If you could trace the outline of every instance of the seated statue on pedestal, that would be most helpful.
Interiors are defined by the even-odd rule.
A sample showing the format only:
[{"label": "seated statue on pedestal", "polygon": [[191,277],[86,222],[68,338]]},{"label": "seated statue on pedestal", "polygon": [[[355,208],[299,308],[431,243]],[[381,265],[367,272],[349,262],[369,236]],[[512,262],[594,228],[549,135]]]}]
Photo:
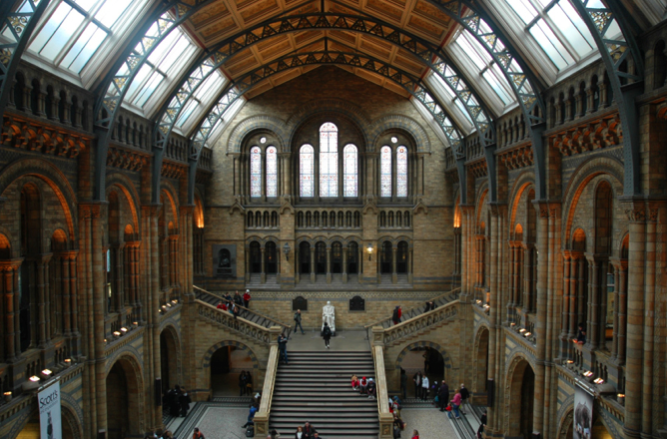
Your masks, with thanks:
[{"label": "seated statue on pedestal", "polygon": [[322,312],[322,329],[324,328],[324,324],[327,323],[331,330],[334,336],[336,331],[335,328],[335,309],[331,302],[327,300],[327,304],[323,307]]}]

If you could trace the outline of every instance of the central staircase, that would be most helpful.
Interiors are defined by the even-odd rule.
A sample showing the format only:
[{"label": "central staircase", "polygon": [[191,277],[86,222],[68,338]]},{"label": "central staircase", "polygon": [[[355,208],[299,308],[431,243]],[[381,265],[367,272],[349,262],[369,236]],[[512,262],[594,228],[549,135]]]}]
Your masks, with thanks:
[{"label": "central staircase", "polygon": [[272,402],[270,421],[270,428],[275,429],[284,437],[291,437],[297,426],[302,426],[306,421],[310,422],[324,439],[334,438],[361,439],[377,438],[379,434],[379,426],[377,401],[350,389],[350,379],[353,374],[362,377],[374,378],[374,365],[371,352],[347,351],[288,351],[289,365],[281,364],[278,368]]}]

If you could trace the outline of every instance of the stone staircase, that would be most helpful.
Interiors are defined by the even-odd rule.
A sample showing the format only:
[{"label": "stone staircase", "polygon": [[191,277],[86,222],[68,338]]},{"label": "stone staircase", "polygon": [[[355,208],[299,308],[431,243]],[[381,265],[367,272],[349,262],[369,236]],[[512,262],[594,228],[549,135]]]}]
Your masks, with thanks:
[{"label": "stone staircase", "polygon": [[281,364],[278,368],[271,407],[270,428],[275,429],[284,437],[291,437],[298,427],[308,421],[313,425],[322,438],[368,439],[379,437],[379,426],[377,401],[352,390],[350,384],[351,375],[374,377],[374,367],[373,358],[370,352],[350,351],[288,351],[289,365]]},{"label": "stone staircase", "polygon": [[[442,306],[459,299],[460,289],[456,289],[448,293],[441,295],[435,298],[431,299],[434,302],[436,309]],[[407,310],[403,309],[401,321],[405,321],[420,315],[424,313],[426,302],[418,307]],[[386,329],[392,327],[393,323],[390,315],[387,319],[375,323],[365,327],[368,328],[375,326],[381,326]]]},{"label": "stone staircase", "polygon": [[[280,326],[288,337],[291,333],[292,329],[291,325],[288,325],[270,318],[261,314],[257,313],[250,309],[244,307],[240,307],[241,309],[240,318],[247,320],[268,329],[273,326]],[[223,300],[221,296],[215,294],[195,286],[196,299],[216,307],[221,300]],[[219,312],[227,312],[221,310]]]}]

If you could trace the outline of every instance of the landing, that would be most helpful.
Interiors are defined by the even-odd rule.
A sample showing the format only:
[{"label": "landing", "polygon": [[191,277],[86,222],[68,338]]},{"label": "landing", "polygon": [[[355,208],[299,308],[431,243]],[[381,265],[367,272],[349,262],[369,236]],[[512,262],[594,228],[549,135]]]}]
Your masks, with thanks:
[{"label": "landing", "polygon": [[[331,337],[330,346],[330,351],[370,351],[370,345],[366,331],[358,330],[339,330],[335,337]],[[292,332],[287,346],[288,354],[290,350],[295,351],[322,351],[326,350],[324,343],[319,331],[311,330],[306,330],[304,335],[299,332]]]}]

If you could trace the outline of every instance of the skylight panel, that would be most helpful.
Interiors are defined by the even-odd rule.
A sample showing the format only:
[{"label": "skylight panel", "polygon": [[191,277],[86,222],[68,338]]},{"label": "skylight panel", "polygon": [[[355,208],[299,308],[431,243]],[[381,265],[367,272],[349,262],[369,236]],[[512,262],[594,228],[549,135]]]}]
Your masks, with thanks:
[{"label": "skylight panel", "polygon": [[[201,114],[212,102],[222,89],[225,83],[225,79],[219,71],[217,71],[206,79],[194,93],[194,97],[190,99],[182,111],[176,124],[179,127],[189,126],[193,121],[198,119]],[[193,118],[193,115],[198,116]]]},{"label": "skylight panel", "polygon": [[105,27],[112,28],[131,3],[131,0],[107,0],[104,4],[98,11],[94,18],[98,19]]}]

